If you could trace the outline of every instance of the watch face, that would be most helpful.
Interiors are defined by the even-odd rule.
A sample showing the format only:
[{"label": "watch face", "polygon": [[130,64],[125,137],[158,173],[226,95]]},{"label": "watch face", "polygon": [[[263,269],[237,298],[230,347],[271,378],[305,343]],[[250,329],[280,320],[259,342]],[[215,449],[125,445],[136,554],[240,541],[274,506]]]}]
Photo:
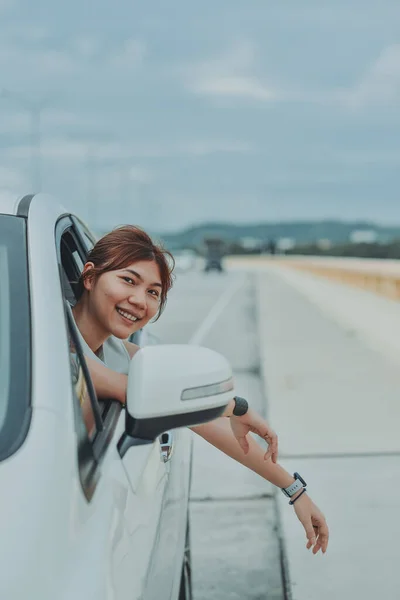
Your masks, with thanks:
[{"label": "watch face", "polygon": [[294,473],[294,477],[300,481],[305,488],[307,485],[305,481],[301,476],[298,472]]}]

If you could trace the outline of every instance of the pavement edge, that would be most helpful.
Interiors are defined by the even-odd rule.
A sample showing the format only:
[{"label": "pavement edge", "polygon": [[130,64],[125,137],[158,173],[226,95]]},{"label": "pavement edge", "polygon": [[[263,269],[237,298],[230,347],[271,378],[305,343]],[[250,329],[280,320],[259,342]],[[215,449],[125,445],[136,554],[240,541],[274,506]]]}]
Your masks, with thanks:
[{"label": "pavement edge", "polygon": [[[284,600],[293,600],[291,585],[289,564],[286,543],[284,537],[283,522],[276,489],[272,495],[276,519],[276,529],[279,546],[280,561],[282,584],[284,595]],[[264,416],[268,418],[268,401],[267,384],[266,361],[264,351],[265,340],[261,340],[261,332],[264,328],[258,327],[258,347],[259,353],[260,379],[262,383],[263,396],[264,400]],[[258,273],[255,278],[256,294],[256,301],[255,306],[257,323],[260,323],[262,318],[261,301],[262,300],[260,290],[263,273]]]}]

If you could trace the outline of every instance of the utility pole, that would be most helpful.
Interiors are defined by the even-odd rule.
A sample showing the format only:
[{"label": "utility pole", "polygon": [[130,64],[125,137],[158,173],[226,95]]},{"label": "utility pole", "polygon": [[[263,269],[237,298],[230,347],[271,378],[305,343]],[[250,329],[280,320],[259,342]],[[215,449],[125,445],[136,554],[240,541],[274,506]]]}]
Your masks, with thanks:
[{"label": "utility pole", "polygon": [[3,89],[0,95],[3,99],[15,100],[19,105],[27,111],[30,117],[30,143],[31,165],[31,176],[32,192],[36,193],[42,191],[42,167],[41,144],[41,114],[44,108],[44,102],[36,101],[21,93]]}]

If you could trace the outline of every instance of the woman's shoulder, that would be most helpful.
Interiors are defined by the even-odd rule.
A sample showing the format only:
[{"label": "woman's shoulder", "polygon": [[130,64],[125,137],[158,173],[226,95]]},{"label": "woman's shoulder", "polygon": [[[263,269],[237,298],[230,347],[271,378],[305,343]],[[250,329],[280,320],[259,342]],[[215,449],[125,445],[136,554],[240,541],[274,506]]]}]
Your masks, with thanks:
[{"label": "woman's shoulder", "polygon": [[122,339],[111,336],[104,342],[103,347],[104,363],[113,370],[127,374],[131,358],[131,357]]},{"label": "woman's shoulder", "polygon": [[128,353],[130,358],[134,358],[133,357],[140,348],[139,346],[131,342],[125,340],[123,343]]}]

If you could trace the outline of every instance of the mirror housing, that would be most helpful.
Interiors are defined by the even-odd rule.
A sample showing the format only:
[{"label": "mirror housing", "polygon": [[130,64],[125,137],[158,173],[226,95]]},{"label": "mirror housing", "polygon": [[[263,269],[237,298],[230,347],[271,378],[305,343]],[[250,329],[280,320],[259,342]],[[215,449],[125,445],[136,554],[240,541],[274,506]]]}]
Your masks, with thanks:
[{"label": "mirror housing", "polygon": [[128,378],[126,412],[126,433],[132,437],[149,440],[153,440],[162,433],[171,429],[203,423],[214,419],[221,415],[228,403],[234,397],[234,386],[230,364],[222,355],[210,349],[198,346],[173,344],[169,345],[146,346],[138,351],[131,361]]}]

